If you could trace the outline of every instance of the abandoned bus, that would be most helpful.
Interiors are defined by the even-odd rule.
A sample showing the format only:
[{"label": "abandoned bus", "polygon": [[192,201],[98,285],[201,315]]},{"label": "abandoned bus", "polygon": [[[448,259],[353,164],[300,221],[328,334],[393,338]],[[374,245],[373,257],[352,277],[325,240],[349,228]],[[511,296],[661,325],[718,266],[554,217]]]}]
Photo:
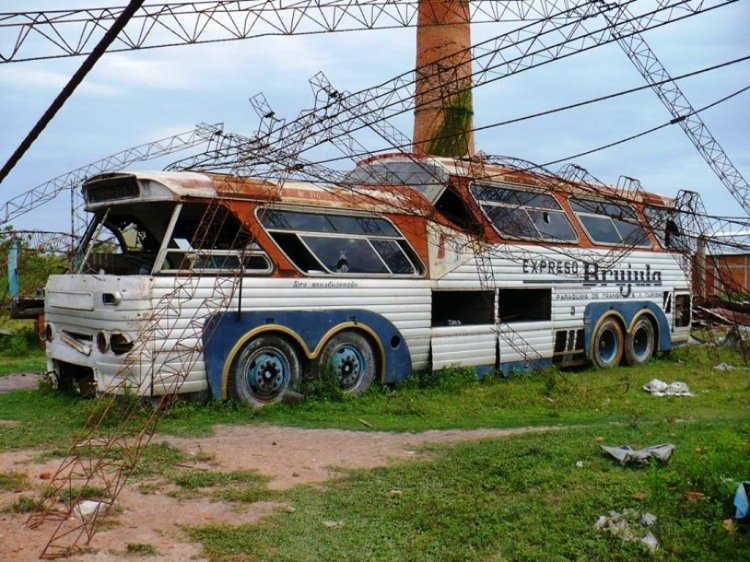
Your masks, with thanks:
[{"label": "abandoned bus", "polygon": [[549,366],[638,364],[688,338],[691,313],[688,261],[678,248],[679,229],[668,220],[670,200],[654,194],[630,193],[625,199],[604,185],[595,190],[508,168],[438,158],[398,155],[375,157],[359,164],[346,178],[348,188],[295,181],[280,182],[187,172],[127,172],[102,174],[88,179],[83,188],[86,210],[94,215],[81,244],[74,272],[49,277],[45,305],[48,366],[61,386],[115,393],[125,388],[144,396],[195,392],[260,405],[278,400],[319,368],[334,372],[345,392],[362,393],[375,381],[392,384],[416,371],[458,365],[474,367],[479,375],[492,371],[517,372]]}]

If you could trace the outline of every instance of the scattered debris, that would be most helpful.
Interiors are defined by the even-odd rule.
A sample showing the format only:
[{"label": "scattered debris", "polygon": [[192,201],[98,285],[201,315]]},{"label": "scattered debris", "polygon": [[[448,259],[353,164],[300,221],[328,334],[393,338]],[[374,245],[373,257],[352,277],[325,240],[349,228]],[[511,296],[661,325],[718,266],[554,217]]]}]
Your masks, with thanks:
[{"label": "scattered debris", "polygon": [[621,465],[626,465],[634,462],[639,463],[644,463],[650,458],[655,458],[664,463],[668,462],[676,447],[672,444],[661,444],[637,450],[633,449],[628,445],[617,447],[612,447],[604,445],[600,445],[601,449],[620,462]]},{"label": "scattered debris", "polygon": [[584,464],[583,461],[579,460],[577,462],[576,460],[575,466],[578,468],[583,468]]},{"label": "scattered debris", "polygon": [[389,497],[393,498],[397,497],[401,497],[403,495],[403,491],[393,489],[395,490],[391,490],[388,494]]},{"label": "scattered debris", "polygon": [[685,497],[688,501],[692,501],[694,502],[699,501],[705,498],[706,497],[704,493],[697,491],[688,491],[685,493]]},{"label": "scattered debris", "polygon": [[719,363],[721,364],[715,366],[714,369],[719,371],[726,372],[731,371],[735,369],[735,367],[726,363]]},{"label": "scattered debris", "polygon": [[739,482],[734,498],[734,503],[736,510],[735,519],[742,519],[748,516],[750,509],[748,498],[748,486],[750,486],[750,481]]},{"label": "scattered debris", "polygon": [[342,521],[326,520],[328,521],[324,521],[324,527],[332,529],[336,528],[340,528],[344,526],[344,522]]},{"label": "scattered debris", "polygon": [[687,384],[683,382],[677,381],[668,384],[658,379],[653,379],[641,388],[646,391],[655,396],[693,396],[689,389]]},{"label": "scattered debris", "polygon": [[741,343],[743,339],[737,326],[733,326],[733,327],[729,329],[723,339],[721,340],[720,345],[727,347],[734,347]]},{"label": "scattered debris", "polygon": [[105,502],[90,500],[81,500],[74,508],[75,514],[82,519],[86,519],[97,516],[100,509],[104,512],[109,504]]},{"label": "scattered debris", "polygon": [[608,515],[603,515],[598,518],[595,525],[595,529],[599,531],[607,531],[614,536],[626,542],[640,542],[646,546],[652,552],[656,550],[659,544],[656,538],[647,528],[655,524],[658,518],[654,515],[649,513],[640,514],[636,510],[630,509],[626,509],[621,513],[614,511],[610,511]]},{"label": "scattered debris", "polygon": [[371,424],[365,420],[360,418],[359,420],[358,418],[358,422],[364,426],[370,428],[372,427],[372,424]]}]

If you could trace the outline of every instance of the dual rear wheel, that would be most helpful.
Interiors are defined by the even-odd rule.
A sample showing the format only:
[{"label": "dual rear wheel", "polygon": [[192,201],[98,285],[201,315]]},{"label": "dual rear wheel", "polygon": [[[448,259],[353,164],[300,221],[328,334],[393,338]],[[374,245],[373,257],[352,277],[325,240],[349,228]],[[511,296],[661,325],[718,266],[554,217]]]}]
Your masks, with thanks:
[{"label": "dual rear wheel", "polygon": [[[228,384],[228,393],[231,398],[253,406],[261,406],[281,400],[285,394],[299,390],[303,375],[302,363],[295,347],[280,335],[261,335],[251,340],[241,349],[230,370]],[[332,373],[338,380],[343,393],[360,394],[368,390],[376,375],[376,363],[374,351],[368,339],[355,331],[345,330],[335,335],[327,341],[317,358],[310,366],[312,372]]]},{"label": "dual rear wheel", "polygon": [[600,323],[593,337],[591,358],[594,365],[599,368],[610,368],[619,365],[621,361],[628,365],[639,365],[648,361],[653,355],[656,348],[655,330],[653,324],[647,317],[643,316],[638,319],[630,332],[626,335],[621,325],[615,317],[610,316]]}]

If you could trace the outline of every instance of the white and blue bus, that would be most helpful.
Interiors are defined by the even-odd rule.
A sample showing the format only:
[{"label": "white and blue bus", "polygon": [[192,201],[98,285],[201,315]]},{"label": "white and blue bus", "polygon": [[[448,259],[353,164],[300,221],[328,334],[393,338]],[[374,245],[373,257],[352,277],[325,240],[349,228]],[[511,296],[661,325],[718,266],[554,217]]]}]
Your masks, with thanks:
[{"label": "white and blue bus", "polygon": [[345,392],[362,393],[374,382],[392,383],[421,370],[459,365],[473,367],[481,375],[490,371],[518,372],[550,366],[638,364],[688,338],[691,317],[690,280],[686,256],[677,249],[678,227],[669,218],[671,201],[659,195],[579,185],[499,166],[490,166],[425,156],[385,155],[362,162],[347,177],[347,186],[233,177],[187,172],[126,172],[97,175],[83,184],[86,208],[93,216],[80,248],[75,272],[49,277],[45,306],[48,367],[62,387],[77,387],[82,391],[118,392],[125,388],[144,396],[195,392],[260,405],[279,400],[316,369],[332,370]]}]

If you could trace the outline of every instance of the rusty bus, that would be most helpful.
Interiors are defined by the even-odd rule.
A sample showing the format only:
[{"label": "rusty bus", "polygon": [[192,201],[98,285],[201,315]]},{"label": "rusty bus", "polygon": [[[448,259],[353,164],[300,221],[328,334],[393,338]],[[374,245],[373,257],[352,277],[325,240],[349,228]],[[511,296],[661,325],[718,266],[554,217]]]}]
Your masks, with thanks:
[{"label": "rusty bus", "polygon": [[[232,398],[255,406],[277,401],[316,368],[333,370],[345,392],[362,393],[375,381],[390,384],[420,370],[465,364],[481,374],[591,363],[601,368],[642,362],[688,338],[691,313],[689,275],[677,243],[679,230],[669,217],[671,200],[644,192],[625,194],[602,185],[594,189],[500,166],[481,165],[444,158],[386,155],[364,161],[346,176],[346,186],[233,177],[187,172],[119,172],[91,177],[83,187],[87,211],[93,214],[73,272],[50,277],[46,290],[46,333],[48,365],[61,386],[103,391],[128,387],[141,396],[156,396],[172,392],[209,394],[220,399]],[[210,234],[204,224],[210,208]]]}]

